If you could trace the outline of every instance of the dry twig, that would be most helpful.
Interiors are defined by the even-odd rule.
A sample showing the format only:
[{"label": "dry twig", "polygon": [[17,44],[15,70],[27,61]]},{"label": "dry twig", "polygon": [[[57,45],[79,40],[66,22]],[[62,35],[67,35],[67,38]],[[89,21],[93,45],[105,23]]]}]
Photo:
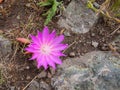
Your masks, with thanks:
[{"label": "dry twig", "polygon": [[116,33],[120,28],[120,26],[119,24],[118,28],[117,28],[109,35],[112,35]]},{"label": "dry twig", "polygon": [[39,74],[37,75],[25,86],[22,90],[26,90],[27,87],[37,78]]}]

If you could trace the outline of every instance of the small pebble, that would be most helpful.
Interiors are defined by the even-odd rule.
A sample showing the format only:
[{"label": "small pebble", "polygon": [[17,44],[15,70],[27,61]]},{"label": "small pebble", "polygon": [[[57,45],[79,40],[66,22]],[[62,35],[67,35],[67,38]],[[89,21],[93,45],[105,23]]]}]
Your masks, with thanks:
[{"label": "small pebble", "polygon": [[0,30],[0,34],[3,34],[3,32],[4,31]]},{"label": "small pebble", "polygon": [[11,86],[10,89],[11,90],[15,90],[15,86]]},{"label": "small pebble", "polygon": [[117,31],[118,34],[120,34],[120,31]]},{"label": "small pebble", "polygon": [[94,37],[95,35],[95,33],[91,33],[91,36]]},{"label": "small pebble", "polygon": [[69,55],[71,57],[75,57],[75,53],[74,52],[70,52]]},{"label": "small pebble", "polygon": [[26,77],[27,81],[28,80],[32,78],[29,76]]},{"label": "small pebble", "polygon": [[31,7],[31,5],[32,4],[28,3],[27,2],[26,7]]},{"label": "small pebble", "polygon": [[52,78],[52,74],[48,72],[47,76],[48,78]]},{"label": "small pebble", "polygon": [[71,32],[65,31],[64,34],[66,36],[71,36],[70,33]]},{"label": "small pebble", "polygon": [[100,43],[93,41],[92,42],[92,46],[96,47],[94,48],[98,47],[98,44]]},{"label": "small pebble", "polygon": [[92,4],[96,7],[95,8],[99,9],[100,7],[100,5],[96,2],[95,2]]},{"label": "small pebble", "polygon": [[28,66],[26,66],[26,69],[30,69],[30,67]]},{"label": "small pebble", "polygon": [[19,14],[16,18],[19,20],[20,19],[20,15]]},{"label": "small pebble", "polygon": [[109,45],[105,44],[100,48],[104,51],[108,50],[108,46]]},{"label": "small pebble", "polygon": [[110,43],[114,46],[117,44],[114,42]]}]

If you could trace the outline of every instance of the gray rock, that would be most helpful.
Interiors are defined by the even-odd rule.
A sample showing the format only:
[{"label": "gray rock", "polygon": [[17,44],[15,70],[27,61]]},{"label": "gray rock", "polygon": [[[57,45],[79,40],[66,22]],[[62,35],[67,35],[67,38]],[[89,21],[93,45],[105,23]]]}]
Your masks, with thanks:
[{"label": "gray rock", "polygon": [[40,83],[40,89],[38,90],[53,90],[51,88],[46,82],[42,81]]},{"label": "gray rock", "polygon": [[15,86],[11,86],[10,89],[11,90],[15,90]]},{"label": "gray rock", "polygon": [[42,81],[39,82],[34,80],[27,89],[28,90],[53,90],[51,88],[46,82]]},{"label": "gray rock", "polygon": [[45,78],[47,76],[47,72],[46,71],[42,71],[38,76],[38,78]]},{"label": "gray rock", "polygon": [[11,41],[1,35],[0,36],[0,53],[4,56],[11,53],[12,51],[12,47],[11,49],[12,45]]},{"label": "gray rock", "polygon": [[99,9],[100,7],[100,5],[96,2],[93,3],[93,4],[95,8]]},{"label": "gray rock", "polygon": [[119,90],[120,84],[120,57],[118,57],[114,56],[111,52],[107,52],[93,51],[95,52],[88,53],[83,56],[80,58],[73,58],[68,59],[63,62],[63,65],[59,66],[58,69],[56,76],[53,77],[52,80],[51,84],[54,88],[56,90]]},{"label": "gray rock", "polygon": [[63,17],[60,18],[58,22],[58,25],[61,27],[63,27],[67,29],[68,30],[70,30],[76,33],[85,33],[89,31],[91,27],[95,24],[98,18],[93,11],[87,8],[86,4],[87,0],[72,0],[71,2],[63,13]]},{"label": "gray rock", "polygon": [[38,82],[34,80],[35,81],[32,81],[30,85],[27,89],[28,90],[39,90],[40,88],[39,87],[39,83]]},{"label": "gray rock", "polygon": [[119,36],[115,38],[116,39],[112,41],[111,44],[116,48],[119,53],[120,53],[120,34]]}]

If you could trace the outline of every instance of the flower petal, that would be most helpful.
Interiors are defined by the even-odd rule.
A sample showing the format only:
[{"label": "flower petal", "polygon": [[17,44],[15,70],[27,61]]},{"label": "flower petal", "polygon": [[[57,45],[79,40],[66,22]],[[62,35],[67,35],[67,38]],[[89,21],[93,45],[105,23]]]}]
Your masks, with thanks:
[{"label": "flower petal", "polygon": [[38,31],[37,30],[38,35],[37,33],[37,40],[38,38],[40,45],[42,42],[42,33]]},{"label": "flower petal", "polygon": [[37,68],[39,69],[43,64],[43,56],[41,55],[42,56],[38,56],[36,60],[37,62]]},{"label": "flower petal", "polygon": [[48,68],[47,61],[46,61],[44,56],[42,55],[37,58],[37,63],[38,63],[37,67],[40,68],[40,66],[43,66],[45,70]]},{"label": "flower petal", "polygon": [[49,56],[50,60],[51,60],[55,63],[61,65],[62,63],[61,59],[59,57],[53,56],[51,56],[53,55]]},{"label": "flower petal", "polygon": [[28,44],[30,43],[30,40],[25,38],[16,38],[16,40],[23,43]]},{"label": "flower petal", "polygon": [[61,36],[56,37],[53,42],[54,44],[58,44],[62,42],[64,40],[64,36],[63,35],[59,35]]},{"label": "flower petal", "polygon": [[48,39],[48,43],[52,43],[50,42],[53,41],[56,35],[56,31],[54,31],[56,30],[52,31],[51,35],[50,33]]},{"label": "flower petal", "polygon": [[35,49],[27,47],[28,48],[25,48],[26,51],[31,52],[35,52]]},{"label": "flower petal", "polygon": [[52,61],[51,60],[48,64],[53,68],[56,69],[55,63]]},{"label": "flower petal", "polygon": [[37,60],[37,68],[39,69],[42,65],[43,64],[39,61],[42,61],[37,59],[36,62]]},{"label": "flower petal", "polygon": [[29,59],[32,60],[36,59],[37,63],[37,68],[41,68],[39,67],[43,66],[45,70],[48,68],[48,65],[55,69],[56,69],[56,64],[62,64],[62,62],[60,58],[58,57],[63,56],[65,56],[61,51],[65,49],[68,45],[64,44],[62,44],[60,43],[64,40],[64,36],[63,35],[57,36],[56,37],[56,33],[55,29],[54,31],[51,32],[53,33],[49,33],[49,30],[47,26],[45,26],[43,31],[42,33],[38,31],[37,32],[37,36],[32,35],[30,36],[32,40],[31,41],[27,48],[25,48],[26,51],[31,53],[33,54],[31,58]]},{"label": "flower petal", "polygon": [[39,69],[42,65],[40,62],[38,65],[37,63],[37,68]]},{"label": "flower petal", "polygon": [[51,52],[52,55],[57,56],[64,56],[66,55],[61,52],[56,51],[58,52],[53,51],[55,52]]},{"label": "flower petal", "polygon": [[42,36],[43,42],[47,41],[47,40],[49,36],[49,30],[47,26],[45,26],[43,31]]},{"label": "flower petal", "polygon": [[31,56],[33,57],[28,60],[33,60],[37,58],[40,54],[36,53],[35,53]]},{"label": "flower petal", "polygon": [[42,60],[43,58],[43,63],[42,63],[45,70],[48,68],[46,57],[47,56],[43,56]]},{"label": "flower petal", "polygon": [[54,29],[50,35],[49,34],[50,39],[54,39],[56,35],[56,31]]},{"label": "flower petal", "polygon": [[54,46],[52,50],[53,51],[59,51],[63,50],[69,46],[66,44],[57,44],[59,45]]},{"label": "flower petal", "polygon": [[30,35],[31,39],[32,39],[32,43],[34,43],[38,45],[39,45],[39,41],[37,37],[33,35]]},{"label": "flower petal", "polygon": [[55,63],[48,57],[50,56],[47,57],[46,55],[46,59],[47,63],[48,64],[55,69],[56,69]]},{"label": "flower petal", "polygon": [[38,49],[33,48],[35,47],[29,47],[25,48],[25,50],[31,53],[36,53],[40,54],[40,50]]}]

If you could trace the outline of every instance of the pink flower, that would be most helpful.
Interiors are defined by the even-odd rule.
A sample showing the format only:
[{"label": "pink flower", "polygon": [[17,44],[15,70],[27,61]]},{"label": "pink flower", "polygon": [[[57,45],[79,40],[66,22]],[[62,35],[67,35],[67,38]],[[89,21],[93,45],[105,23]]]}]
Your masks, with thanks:
[{"label": "pink flower", "polygon": [[25,50],[33,54],[31,59],[29,60],[36,60],[37,62],[37,68],[40,68],[42,65],[45,69],[49,68],[47,67],[50,66],[54,68],[54,69],[56,68],[56,64],[62,64],[62,62],[60,58],[60,56],[65,56],[61,51],[65,49],[67,46],[67,44],[62,44],[60,43],[64,40],[64,36],[63,35],[57,36],[56,35],[55,29],[54,31],[51,32],[53,33],[49,33],[49,31],[48,27],[45,27],[42,33],[38,31],[38,32],[37,36],[31,35],[30,36],[32,40],[31,42]]}]

